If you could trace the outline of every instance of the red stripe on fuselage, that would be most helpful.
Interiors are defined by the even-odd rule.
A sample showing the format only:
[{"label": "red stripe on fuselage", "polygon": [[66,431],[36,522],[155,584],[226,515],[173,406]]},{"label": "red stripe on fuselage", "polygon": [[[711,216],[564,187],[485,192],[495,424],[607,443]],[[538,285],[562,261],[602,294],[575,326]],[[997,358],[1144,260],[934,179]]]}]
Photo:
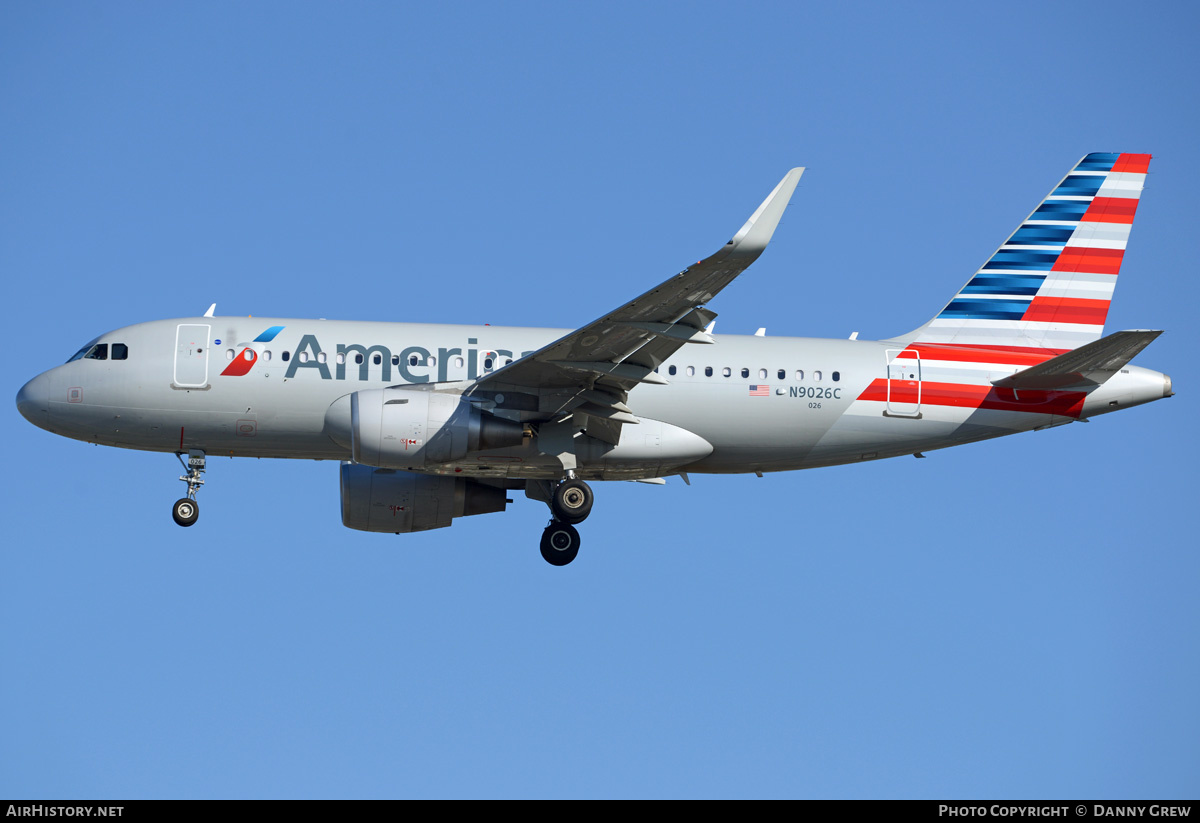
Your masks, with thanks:
[{"label": "red stripe on fuselage", "polygon": [[[925,405],[1011,411],[1079,417],[1087,393],[1030,389],[1023,389],[1018,392],[986,385],[923,382],[920,386],[920,404]],[[918,403],[918,395],[915,381],[892,381],[890,402],[911,405]],[[888,380],[878,377],[857,399],[867,401],[888,402]]]},{"label": "red stripe on fuselage", "polygon": [[912,345],[896,357],[908,359],[912,358],[911,350],[916,350],[922,359],[962,362],[994,363],[1012,365],[1035,365],[1070,350],[1027,347],[1005,346],[983,347],[958,344],[925,344],[919,343]]}]

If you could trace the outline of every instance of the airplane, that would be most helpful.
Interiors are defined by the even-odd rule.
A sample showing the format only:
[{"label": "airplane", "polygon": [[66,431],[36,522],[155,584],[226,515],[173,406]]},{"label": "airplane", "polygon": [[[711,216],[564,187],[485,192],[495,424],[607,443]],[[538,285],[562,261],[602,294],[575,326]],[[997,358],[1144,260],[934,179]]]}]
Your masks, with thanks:
[{"label": "airplane", "polygon": [[617,480],[663,483],[670,476],[791,471],[902,456],[1079,421],[1174,395],[1170,377],[1129,362],[1162,332],[1129,329],[1104,336],[1104,324],[1151,157],[1147,154],[1091,153],[1081,159],[940,311],[912,332],[881,340],[718,335],[708,303],[763,253],[805,169],[792,169],[722,249],[577,330],[214,316],[215,304],[202,316],[140,323],[101,335],[80,348],[69,361],[29,380],[15,398],[21,415],[41,429],[87,442],[177,455],[188,491],[171,509],[179,526],[195,525],[208,455],[339,460],[342,523],[351,529],[397,534],[447,527],[458,517],[504,511],[514,489],[549,506],[551,518],[540,540],[541,555],[554,566],[572,563],[581,545],[576,526],[589,516],[595,499],[588,481]]}]

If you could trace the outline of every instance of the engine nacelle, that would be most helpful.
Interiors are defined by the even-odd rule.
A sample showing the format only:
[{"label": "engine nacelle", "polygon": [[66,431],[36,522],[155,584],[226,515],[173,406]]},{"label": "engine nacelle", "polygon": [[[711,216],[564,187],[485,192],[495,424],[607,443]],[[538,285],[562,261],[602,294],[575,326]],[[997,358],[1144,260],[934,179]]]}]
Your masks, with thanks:
[{"label": "engine nacelle", "polygon": [[459,395],[401,388],[357,391],[350,397],[350,446],[354,462],[370,466],[390,468],[416,468],[441,464],[461,459],[471,452],[521,445],[525,432],[522,424],[482,412]]},{"label": "engine nacelle", "polygon": [[342,462],[340,485],[343,526],[355,529],[376,532],[404,533],[448,527],[455,517],[505,511],[507,502],[505,490],[462,478],[418,474],[388,469],[382,469]]}]

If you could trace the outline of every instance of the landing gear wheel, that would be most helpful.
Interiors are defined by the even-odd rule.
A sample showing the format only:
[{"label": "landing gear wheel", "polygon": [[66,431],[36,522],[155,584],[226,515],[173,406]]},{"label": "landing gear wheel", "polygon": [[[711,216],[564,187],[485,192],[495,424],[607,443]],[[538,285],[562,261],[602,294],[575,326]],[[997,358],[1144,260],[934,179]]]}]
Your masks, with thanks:
[{"label": "landing gear wheel", "polygon": [[198,449],[190,449],[187,453],[189,458],[184,461],[183,452],[176,452],[176,456],[187,473],[179,478],[187,484],[187,496],[176,501],[173,506],[172,515],[175,522],[182,527],[192,526],[198,520],[199,508],[195,496],[198,491],[204,484],[203,476],[205,469],[206,458],[203,451]]},{"label": "landing gear wheel", "polygon": [[199,512],[198,504],[194,499],[186,498],[181,498],[174,503],[172,511],[172,515],[175,522],[182,527],[188,527],[193,525],[197,521]]},{"label": "landing gear wheel", "polygon": [[576,524],[584,521],[589,515],[592,508],[594,497],[591,489],[584,481],[577,479],[569,479],[557,486],[552,497],[551,509],[555,519],[567,524]]},{"label": "landing gear wheel", "polygon": [[540,546],[542,556],[549,563],[556,566],[565,566],[574,560],[578,553],[581,542],[578,532],[572,525],[552,520],[542,535]]}]

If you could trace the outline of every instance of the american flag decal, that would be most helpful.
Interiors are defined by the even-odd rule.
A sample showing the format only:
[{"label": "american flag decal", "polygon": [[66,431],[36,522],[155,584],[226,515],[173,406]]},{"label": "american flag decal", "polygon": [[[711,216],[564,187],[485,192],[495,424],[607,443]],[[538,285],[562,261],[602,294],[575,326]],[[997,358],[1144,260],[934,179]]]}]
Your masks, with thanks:
[{"label": "american flag decal", "polygon": [[753,384],[749,386],[749,396],[769,396],[769,385],[761,384],[755,385]]}]

